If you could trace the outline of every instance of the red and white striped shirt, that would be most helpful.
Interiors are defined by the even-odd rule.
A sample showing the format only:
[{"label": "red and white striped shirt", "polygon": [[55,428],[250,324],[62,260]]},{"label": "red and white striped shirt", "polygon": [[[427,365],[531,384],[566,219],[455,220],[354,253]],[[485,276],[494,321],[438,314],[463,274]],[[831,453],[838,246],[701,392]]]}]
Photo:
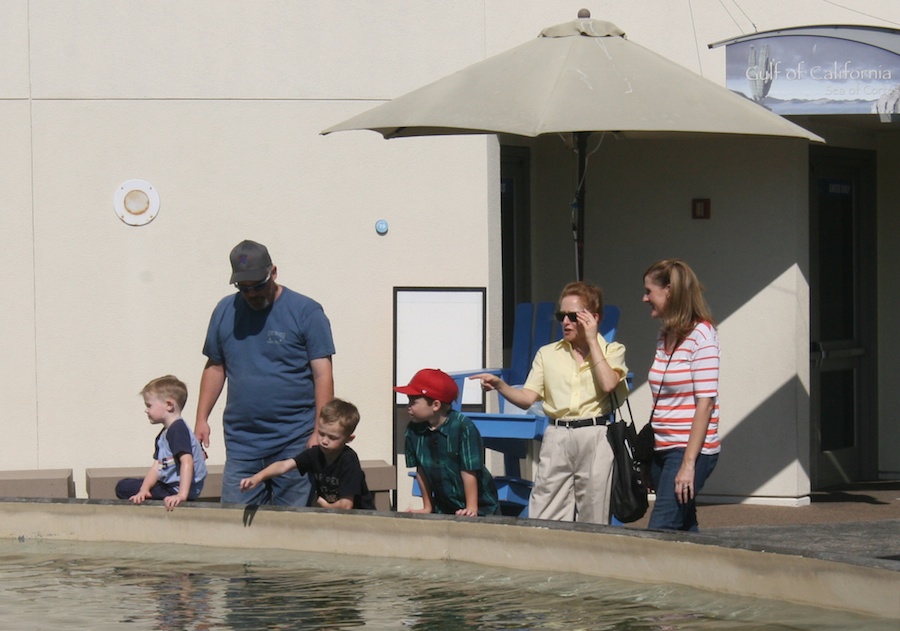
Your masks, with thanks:
[{"label": "red and white striped shirt", "polygon": [[652,419],[656,450],[687,447],[697,398],[712,397],[714,401],[712,414],[701,453],[706,454],[720,453],[720,441],[718,430],[719,408],[718,402],[719,356],[719,343],[717,331],[709,322],[699,322],[693,330],[669,356],[665,349],[665,339],[662,334],[658,341],[656,353],[649,374],[649,384],[656,403]]}]

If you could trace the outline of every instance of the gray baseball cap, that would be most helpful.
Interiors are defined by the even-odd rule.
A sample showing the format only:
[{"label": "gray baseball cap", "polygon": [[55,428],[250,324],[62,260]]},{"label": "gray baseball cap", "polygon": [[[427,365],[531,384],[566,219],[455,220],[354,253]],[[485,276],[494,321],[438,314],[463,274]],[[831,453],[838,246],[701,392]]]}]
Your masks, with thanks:
[{"label": "gray baseball cap", "polygon": [[233,283],[245,281],[260,281],[265,280],[272,265],[270,256],[266,247],[251,240],[244,240],[232,249],[230,256],[232,274],[229,282]]}]

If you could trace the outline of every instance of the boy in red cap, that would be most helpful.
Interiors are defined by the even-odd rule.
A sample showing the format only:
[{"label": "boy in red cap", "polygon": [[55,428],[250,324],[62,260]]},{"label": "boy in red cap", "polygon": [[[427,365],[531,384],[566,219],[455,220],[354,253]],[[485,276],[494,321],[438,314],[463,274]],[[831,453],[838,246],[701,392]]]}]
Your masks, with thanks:
[{"label": "boy in red cap", "polygon": [[438,369],[423,369],[416,373],[408,385],[395,387],[395,391],[409,396],[408,412],[411,418],[405,434],[405,454],[407,467],[416,467],[416,477],[422,493],[423,509],[409,509],[415,513],[437,513],[467,516],[499,514],[499,500],[492,476],[484,465],[482,439],[471,419],[450,408],[458,395],[458,387],[450,376]]}]

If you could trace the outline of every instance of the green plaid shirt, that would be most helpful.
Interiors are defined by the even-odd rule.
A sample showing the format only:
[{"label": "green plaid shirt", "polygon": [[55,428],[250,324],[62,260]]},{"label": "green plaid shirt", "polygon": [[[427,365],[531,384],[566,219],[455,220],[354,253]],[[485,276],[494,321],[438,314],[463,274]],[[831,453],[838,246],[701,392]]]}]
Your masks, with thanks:
[{"label": "green plaid shirt", "polygon": [[452,514],[466,506],[464,490],[461,471],[472,472],[478,480],[478,511],[480,515],[499,514],[499,502],[496,488],[491,475],[484,465],[482,439],[471,419],[455,411],[451,411],[446,421],[434,431],[427,422],[416,423],[410,422],[405,434],[405,455],[407,467],[421,467],[424,476],[432,492],[432,502],[435,513]]}]

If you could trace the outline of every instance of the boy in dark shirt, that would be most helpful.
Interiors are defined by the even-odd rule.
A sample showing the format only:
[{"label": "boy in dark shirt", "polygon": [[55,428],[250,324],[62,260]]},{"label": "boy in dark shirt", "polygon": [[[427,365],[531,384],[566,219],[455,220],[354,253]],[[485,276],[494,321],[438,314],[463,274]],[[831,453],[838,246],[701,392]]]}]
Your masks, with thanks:
[{"label": "boy in dark shirt", "polygon": [[373,497],[369,492],[357,454],[347,445],[355,438],[354,433],[360,419],[358,409],[351,403],[338,399],[334,399],[323,407],[317,428],[318,444],[302,452],[294,458],[277,461],[250,477],[241,480],[240,489],[244,491],[254,488],[269,479],[286,473],[295,468],[302,474],[312,473],[315,480],[318,506],[324,508],[375,510]]}]

